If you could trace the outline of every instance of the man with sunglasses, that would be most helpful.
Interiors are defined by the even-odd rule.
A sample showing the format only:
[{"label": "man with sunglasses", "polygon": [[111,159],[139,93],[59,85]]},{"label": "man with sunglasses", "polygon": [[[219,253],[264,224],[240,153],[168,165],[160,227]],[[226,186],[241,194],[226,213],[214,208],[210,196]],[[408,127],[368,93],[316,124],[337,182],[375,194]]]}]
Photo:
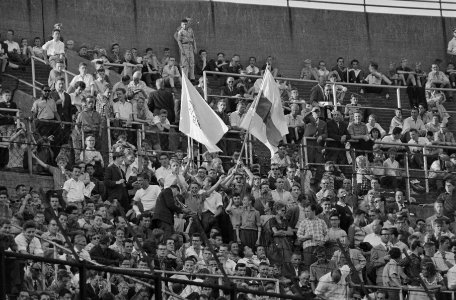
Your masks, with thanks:
[{"label": "man with sunglasses", "polygon": [[32,117],[35,121],[36,131],[42,136],[48,136],[54,134],[58,128],[58,123],[48,122],[54,120],[61,121],[60,116],[58,113],[56,103],[50,96],[51,89],[46,84],[42,89],[42,96],[34,101],[31,111],[32,111]]}]

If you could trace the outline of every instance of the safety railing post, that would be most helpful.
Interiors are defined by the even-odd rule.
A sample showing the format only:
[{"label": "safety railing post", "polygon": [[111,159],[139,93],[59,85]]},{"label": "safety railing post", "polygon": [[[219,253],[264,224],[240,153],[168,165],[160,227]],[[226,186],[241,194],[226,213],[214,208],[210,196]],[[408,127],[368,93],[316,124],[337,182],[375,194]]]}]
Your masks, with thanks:
[{"label": "safety railing post", "polygon": [[203,73],[203,92],[205,101],[208,102],[207,85],[207,74],[205,70]]},{"label": "safety railing post", "polygon": [[409,161],[409,154],[407,151],[405,154],[405,160],[406,178],[406,186],[407,198],[410,202],[411,193],[410,192],[410,178]]},{"label": "safety railing post", "polygon": [[83,162],[87,161],[86,160],[85,142],[85,136],[84,132],[81,127],[81,142],[82,148],[83,158]]},{"label": "safety railing post", "polygon": [[155,295],[155,300],[161,300],[163,299],[162,290],[162,282],[159,276],[156,276],[154,279],[155,290],[154,297]]},{"label": "safety railing post", "polygon": [[143,155],[147,154],[143,152],[142,149],[142,141],[143,131],[144,130],[140,129],[136,131],[137,133],[137,141],[138,159],[138,174],[142,172],[143,160]]},{"label": "safety railing post", "polygon": [[253,151],[252,136],[249,132],[248,134],[248,139],[250,154],[250,165],[253,165]]},{"label": "safety railing post", "polygon": [[333,99],[333,104],[336,109],[337,107],[337,90],[335,81],[332,85]]},{"label": "safety railing post", "polygon": [[32,136],[32,127],[31,125],[32,121],[29,117],[27,120],[26,118],[27,134],[27,141],[28,145],[27,150],[27,155],[28,167],[29,175],[32,175],[33,167],[32,162],[33,164],[32,155],[32,145],[33,141]]},{"label": "safety railing post", "polygon": [[400,92],[400,88],[397,88],[396,91],[397,103],[397,107],[400,108],[401,108],[401,101]]},{"label": "safety railing post", "polygon": [[399,291],[399,300],[404,300],[403,295],[403,291],[402,286]]},{"label": "safety railing post", "polygon": [[6,272],[5,255],[4,251],[0,251],[0,300],[5,300],[6,298]]},{"label": "safety railing post", "polygon": [[[54,280],[57,281],[58,271],[58,264],[54,264]],[[57,247],[55,246],[54,245],[53,258],[55,259],[59,258],[58,257]]]},{"label": "safety railing post", "polygon": [[68,72],[67,74],[66,69],[64,73],[65,79],[65,89],[68,90],[69,86]]},{"label": "safety railing post", "polygon": [[307,138],[305,137],[303,137],[303,141],[304,157],[304,168],[307,168],[308,164],[308,160],[307,143]]},{"label": "safety railing post", "polygon": [[427,193],[429,193],[429,174],[428,165],[428,161],[426,153],[426,147],[423,147],[422,149],[424,165],[425,181],[426,194]]},{"label": "safety railing post", "polygon": [[20,110],[17,110],[16,113],[16,125],[18,129],[21,127],[20,116]]},{"label": "safety railing post", "polygon": [[[162,293],[160,293],[160,295],[162,299],[166,299],[166,292],[165,294],[166,288],[166,283],[165,281],[161,281],[161,289]],[[165,278],[165,274],[163,272],[162,274],[163,278]]]},{"label": "safety railing post", "polygon": [[87,280],[86,267],[84,264],[79,267],[79,299],[86,299],[86,285]]},{"label": "safety railing post", "polygon": [[36,98],[36,86],[35,67],[35,60],[33,56],[32,57],[31,61],[32,77],[32,89],[33,93],[32,93],[34,98]]},{"label": "safety railing post", "polygon": [[112,148],[111,141],[110,122],[110,120],[107,116],[106,119],[107,132],[108,144],[108,150],[109,164],[112,163],[112,155],[111,146]]}]

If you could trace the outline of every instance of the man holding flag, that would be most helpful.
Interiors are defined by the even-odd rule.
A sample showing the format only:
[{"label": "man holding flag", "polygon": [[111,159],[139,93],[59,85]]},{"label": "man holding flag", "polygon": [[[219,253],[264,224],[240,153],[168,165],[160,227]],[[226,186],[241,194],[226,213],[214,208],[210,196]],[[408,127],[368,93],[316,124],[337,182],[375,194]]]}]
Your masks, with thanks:
[{"label": "man holding flag", "polygon": [[271,153],[271,158],[278,150],[278,146],[288,132],[287,120],[284,115],[280,96],[279,85],[274,79],[270,71],[266,69],[259,93],[247,112],[239,127],[249,132],[270,149]]},{"label": "man holding flag", "polygon": [[209,152],[219,152],[222,150],[216,146],[217,143],[228,130],[227,126],[201,96],[194,86],[191,83],[185,74],[183,74],[182,79],[181,112],[180,117],[179,130],[191,138],[206,146]]}]

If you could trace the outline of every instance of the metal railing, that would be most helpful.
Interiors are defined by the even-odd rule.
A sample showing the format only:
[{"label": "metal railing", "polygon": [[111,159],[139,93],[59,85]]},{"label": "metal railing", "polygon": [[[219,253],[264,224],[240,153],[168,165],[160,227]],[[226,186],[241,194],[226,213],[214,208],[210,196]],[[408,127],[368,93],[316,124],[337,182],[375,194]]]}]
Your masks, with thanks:
[{"label": "metal railing", "polygon": [[0,250],[0,300],[5,300],[7,296],[7,287],[6,278],[7,280],[6,260],[13,259],[17,261],[15,262],[30,260],[34,262],[38,262],[69,266],[79,270],[79,295],[80,299],[86,299],[87,291],[87,271],[91,270],[113,274],[118,274],[124,276],[129,276],[138,279],[143,282],[146,281],[153,281],[155,289],[154,294],[156,300],[163,300],[163,283],[177,283],[201,287],[207,287],[221,290],[225,295],[229,295],[230,299],[235,300],[238,293],[242,293],[267,296],[272,297],[286,299],[299,300],[303,298],[299,296],[286,295],[242,288],[228,283],[220,284],[211,284],[202,282],[198,282],[190,280],[185,280],[169,277],[165,277],[158,273],[146,273],[139,270],[133,271],[114,267],[94,265],[87,262],[72,262],[67,260],[63,260],[10,252],[5,250]]},{"label": "metal railing", "polygon": [[[42,85],[47,85],[47,83],[41,83],[36,80],[36,70],[35,61],[37,61],[47,65],[46,61],[42,59],[32,55],[31,60],[32,79],[32,83],[31,85],[33,89],[33,97],[36,98],[37,96],[37,89],[38,91],[42,90],[36,85],[44,86]],[[65,76],[65,80],[66,90],[68,90],[70,81],[69,80],[69,76],[74,77],[77,75],[65,69],[61,71],[64,72]]]}]

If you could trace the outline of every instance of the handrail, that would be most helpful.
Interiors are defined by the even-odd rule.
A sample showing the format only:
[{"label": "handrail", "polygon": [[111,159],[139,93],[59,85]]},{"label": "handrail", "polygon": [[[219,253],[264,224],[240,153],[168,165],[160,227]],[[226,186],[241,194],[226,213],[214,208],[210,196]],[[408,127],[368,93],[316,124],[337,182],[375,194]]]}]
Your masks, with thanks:
[{"label": "handrail", "polygon": [[[48,65],[45,60],[42,59],[36,56],[33,56],[32,54],[32,59],[35,60],[36,60],[45,64]],[[76,74],[71,72],[71,71],[65,69],[61,71],[65,72],[63,73],[69,73],[67,74],[74,76],[72,77],[76,76]]]},{"label": "handrail", "polygon": [[[380,85],[360,83],[340,82],[334,82],[326,81],[326,84],[335,85],[357,86],[358,87],[374,87],[379,88],[377,87],[396,89],[407,89],[407,86],[389,85]],[[207,74],[222,75],[233,77],[240,77],[257,78],[261,78],[264,76],[255,75],[251,75],[236,73],[219,72],[213,71],[203,71],[207,73]],[[310,80],[297,78],[283,77],[274,77],[274,79],[279,80],[304,82],[313,83],[318,83],[318,80]],[[456,89],[440,88],[426,88],[426,90],[454,91],[456,91]]]},{"label": "handrail", "polygon": [[[81,263],[43,257],[26,254],[12,252],[4,250],[0,252],[0,261],[8,257],[47,263],[65,265],[78,268],[81,270],[92,269],[92,270],[106,272],[130,276],[134,276],[142,278],[151,279],[155,281],[155,285],[160,284],[162,281],[166,282],[179,283],[203,287],[207,287],[219,289],[235,293],[237,292],[248,293],[273,297],[278,298],[282,298],[296,300],[301,300],[303,297],[291,295],[283,295],[276,293],[266,292],[237,287],[230,285],[211,284],[203,282],[199,282],[168,277],[164,277],[159,274],[143,273],[135,271],[136,272],[105,266],[89,265],[82,262]],[[80,285],[84,287],[85,281],[80,280]],[[0,285],[0,291],[4,291],[4,286]],[[5,272],[5,270],[1,268],[0,272]]]},{"label": "handrail", "polygon": [[2,76],[6,76],[14,79],[20,82],[21,83],[33,88],[34,88],[34,86],[28,82],[25,81],[17,77],[10,74],[4,73],[3,72]]}]

